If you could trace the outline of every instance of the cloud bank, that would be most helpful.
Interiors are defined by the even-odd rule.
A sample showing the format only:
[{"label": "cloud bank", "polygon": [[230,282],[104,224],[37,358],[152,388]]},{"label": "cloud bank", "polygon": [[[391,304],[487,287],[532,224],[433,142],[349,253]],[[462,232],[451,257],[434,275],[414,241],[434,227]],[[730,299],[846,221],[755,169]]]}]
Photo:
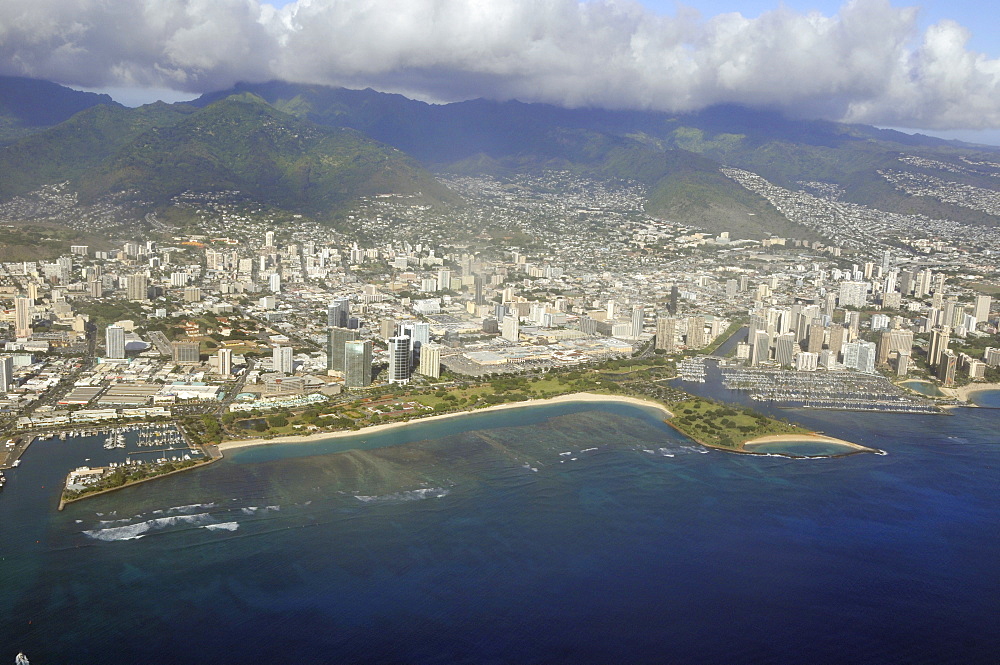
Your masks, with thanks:
[{"label": "cloud bank", "polygon": [[675,16],[660,16],[628,0],[304,0],[276,9],[257,0],[72,0],[5,0],[0,6],[0,73],[49,79],[88,88],[127,87],[167,88],[194,93],[226,88],[238,81],[284,80],[397,91],[424,99],[447,101],[477,97],[543,102],[571,106],[685,111],[725,102],[780,109],[794,115],[927,129],[1000,128],[1000,61],[967,50],[968,30],[951,21],[940,21],[922,32],[917,27],[918,9],[892,7],[887,0],[851,0],[834,16],[779,9],[751,19],[734,12],[707,18],[682,7]]}]

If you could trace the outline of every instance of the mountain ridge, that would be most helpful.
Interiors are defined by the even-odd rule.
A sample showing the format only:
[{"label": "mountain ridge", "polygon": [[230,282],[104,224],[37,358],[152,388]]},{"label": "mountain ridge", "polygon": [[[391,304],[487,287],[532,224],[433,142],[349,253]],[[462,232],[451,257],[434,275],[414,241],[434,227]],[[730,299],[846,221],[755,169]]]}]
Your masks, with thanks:
[{"label": "mountain ridge", "polygon": [[109,95],[75,90],[49,81],[22,77],[0,76],[0,145],[19,139],[41,129],[53,126],[67,120],[77,113],[97,105],[120,106]]},{"label": "mountain ridge", "polygon": [[[97,107],[85,110],[67,121],[0,150],[0,170],[17,175],[0,181],[0,194],[10,196],[53,181],[72,180],[83,201],[92,200],[112,191],[135,191],[140,198],[162,205],[183,191],[243,190],[262,202],[323,217],[342,209],[360,196],[388,193],[420,193],[432,200],[454,200],[456,196],[434,180],[420,165],[394,148],[378,143],[350,129],[321,127],[281,112],[258,98],[244,93],[201,108],[183,104],[155,104],[132,109]],[[46,159],[32,158],[45,153]]]},{"label": "mountain ridge", "polygon": [[[998,149],[866,126],[819,120],[790,119],[771,111],[722,105],[686,114],[579,108],[478,99],[448,104],[432,104],[370,89],[361,90],[273,81],[241,84],[180,104],[155,103],[131,110],[88,92],[74,99],[88,107],[51,127],[34,126],[30,135],[0,149],[0,197],[9,197],[51,182],[72,181],[83,197],[92,199],[112,191],[132,190],[158,205],[185,190],[239,189],[277,206],[327,217],[372,194],[420,194],[427,203],[455,202],[459,199],[427,171],[460,175],[536,173],[559,168],[593,179],[635,181],[646,187],[648,213],[714,231],[731,230],[747,237],[812,237],[812,232],[791,221],[763,197],[722,174],[721,167],[734,167],[755,173],[777,186],[798,191],[804,181],[836,184],[842,200],[895,212],[950,218],[963,223],[1000,226],[1000,216],[989,209],[969,209],[943,197],[916,195],[896,187],[883,173],[900,167],[900,157],[906,155],[951,163],[959,167],[949,178],[973,187],[991,189],[996,179],[961,165],[966,155],[995,162]],[[39,95],[63,96],[59,85],[35,85]],[[910,163],[906,169],[929,176],[938,167]]]},{"label": "mountain ridge", "polygon": [[[895,166],[901,153],[956,159],[965,153],[996,155],[1000,149],[861,125],[819,120],[790,119],[776,112],[722,104],[692,113],[674,114],[659,112],[571,109],[516,101],[496,102],[482,99],[436,105],[386,93],[274,81],[259,84],[246,83],[193,100],[196,106],[236,91],[253,92],[272,104],[323,125],[351,127],[412,155],[433,170],[475,173],[478,162],[490,170],[528,171],[556,163],[592,176],[634,179],[648,187],[651,213],[669,217],[687,211],[680,220],[720,229],[711,210],[723,210],[727,219],[755,216],[751,235],[781,234],[796,227],[754,194],[747,206],[746,191],[718,174],[718,167],[731,166],[753,171],[776,185],[795,190],[803,180],[845,184],[844,201],[872,206],[888,206],[888,211],[952,217],[965,223],[1000,225],[1000,217],[950,204],[901,194],[878,173]],[[974,184],[986,188],[993,183],[982,177]],[[659,169],[649,168],[659,154],[662,159]]]}]

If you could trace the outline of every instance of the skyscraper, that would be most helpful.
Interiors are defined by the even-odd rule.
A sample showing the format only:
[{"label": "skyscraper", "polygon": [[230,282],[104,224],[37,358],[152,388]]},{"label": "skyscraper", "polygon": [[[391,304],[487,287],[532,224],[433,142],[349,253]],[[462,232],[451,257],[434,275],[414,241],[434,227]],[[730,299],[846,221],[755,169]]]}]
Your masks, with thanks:
[{"label": "skyscraper", "polygon": [[105,342],[106,348],[106,357],[112,359],[125,359],[125,330],[121,326],[111,325],[106,328],[106,338]]},{"label": "skyscraper", "polygon": [[830,352],[833,353],[833,359],[836,360],[840,357],[840,353],[844,346],[844,334],[848,330],[843,326],[838,324],[830,327],[830,342],[826,345],[830,348]]},{"label": "skyscraper", "polygon": [[874,342],[863,341],[859,343],[858,363],[857,366],[858,371],[871,374],[875,372],[875,362],[877,358],[877,348]]},{"label": "skyscraper", "polygon": [[813,319],[808,326],[807,347],[808,352],[818,355],[822,349],[825,338],[825,330],[821,319]]},{"label": "skyscraper", "polygon": [[418,371],[420,374],[434,378],[440,378],[441,354],[441,344],[428,343],[423,345],[421,350]]},{"label": "skyscraper", "polygon": [[408,383],[410,375],[411,349],[409,336],[401,335],[389,338],[388,343],[388,358],[389,362],[387,374],[387,380],[389,384],[398,383]]},{"label": "skyscraper", "polygon": [[643,334],[644,314],[644,307],[640,305],[635,305],[632,310],[631,321],[631,338],[638,338]]},{"label": "skyscraper", "polygon": [[934,293],[939,294],[943,294],[945,289],[944,290],[945,281],[946,277],[944,273],[937,273],[934,277]]},{"label": "skyscraper", "polygon": [[13,357],[9,355],[0,356],[0,392],[6,394],[10,388],[13,381]]},{"label": "skyscraper", "polygon": [[408,336],[411,341],[411,366],[417,368],[422,348],[422,347],[430,341],[430,334],[429,323],[423,322],[404,323],[400,327],[400,334]]},{"label": "skyscraper", "polygon": [[992,300],[989,295],[977,295],[975,303],[975,307],[973,316],[975,317],[977,324],[988,321]]},{"label": "skyscraper", "polygon": [[172,357],[172,361],[176,363],[196,363],[200,361],[200,344],[196,341],[175,341],[171,343]]},{"label": "skyscraper", "polygon": [[704,317],[698,316],[693,316],[687,318],[687,336],[686,343],[689,348],[699,348],[704,347],[707,343],[705,332],[705,321]]},{"label": "skyscraper", "polygon": [[676,350],[676,328],[677,320],[672,317],[657,316],[655,348],[664,350],[671,353]]},{"label": "skyscraper", "polygon": [[932,274],[929,269],[924,269],[917,273],[915,277],[914,292],[914,296],[921,297],[928,295],[931,289]]},{"label": "skyscraper", "polygon": [[781,365],[787,367],[792,366],[797,348],[795,333],[786,333],[777,336],[775,340],[775,360]]},{"label": "skyscraper", "polygon": [[883,284],[883,291],[886,293],[895,293],[899,271],[897,270],[892,270],[886,274]]},{"label": "skyscraper", "polygon": [[511,315],[505,316],[502,322],[502,338],[511,342],[518,342],[520,333],[519,328],[519,317],[515,314]]},{"label": "skyscraper", "polygon": [[950,340],[950,329],[946,326],[931,331],[931,334],[928,353],[928,364],[931,368],[935,368],[939,365],[942,353],[947,350]]},{"label": "skyscraper", "polygon": [[758,330],[753,333],[751,356],[750,361],[752,365],[760,364],[769,360],[770,354],[770,334],[765,330]]},{"label": "skyscraper", "polygon": [[877,352],[876,345],[872,342],[858,341],[848,343],[844,345],[844,365],[849,368],[855,369],[860,372],[869,373],[874,373]]},{"label": "skyscraper", "polygon": [[32,305],[31,299],[25,296],[20,295],[15,297],[15,336],[19,338],[31,337]]},{"label": "skyscraper", "polygon": [[845,281],[840,284],[839,303],[840,307],[852,306],[859,309],[864,308],[866,301],[866,296],[868,283],[860,281]]},{"label": "skyscraper", "polygon": [[286,374],[294,374],[293,348],[284,346],[276,345],[273,349],[272,359],[274,371]]},{"label": "skyscraper", "polygon": [[149,281],[147,276],[143,274],[135,274],[128,276],[126,285],[127,295],[127,299],[131,301],[144,301],[148,300]]},{"label": "skyscraper", "polygon": [[344,378],[344,384],[346,388],[360,388],[369,386],[372,381],[372,343],[369,339],[365,341],[349,341],[345,343],[344,350],[345,361]]},{"label": "skyscraper", "polygon": [[478,275],[474,275],[473,287],[474,293],[474,301],[476,305],[481,305],[485,304],[485,299],[483,293],[483,280],[481,276],[477,274]]},{"label": "skyscraper", "polygon": [[881,264],[883,271],[888,271],[892,263],[892,256],[891,251],[887,249],[883,251],[882,261]]},{"label": "skyscraper", "polygon": [[232,349],[224,348],[220,348],[217,355],[218,361],[218,373],[224,376],[228,376],[232,375],[232,371],[233,353]]},{"label": "skyscraper", "polygon": [[937,375],[945,387],[951,387],[955,385],[955,379],[957,368],[958,355],[950,349],[945,349],[942,353],[937,368]]},{"label": "skyscraper", "polygon": [[334,327],[347,328],[350,317],[350,301],[346,298],[339,298],[334,300],[328,305],[327,312],[327,327]]},{"label": "skyscraper", "polygon": [[818,364],[818,355],[810,352],[800,352],[795,357],[795,369],[798,371],[816,371]]},{"label": "skyscraper", "polygon": [[357,332],[343,327],[332,327],[328,330],[327,343],[327,369],[342,372],[345,370],[345,344],[350,341],[357,340]]},{"label": "skyscraper", "polygon": [[386,340],[395,335],[396,330],[396,319],[389,317],[382,319],[380,323],[380,337]]}]

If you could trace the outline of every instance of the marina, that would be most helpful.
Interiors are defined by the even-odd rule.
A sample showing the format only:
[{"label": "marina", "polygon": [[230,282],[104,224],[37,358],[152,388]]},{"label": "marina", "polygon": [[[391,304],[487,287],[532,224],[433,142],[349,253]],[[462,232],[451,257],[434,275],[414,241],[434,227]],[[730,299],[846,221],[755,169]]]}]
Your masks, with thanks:
[{"label": "marina", "polygon": [[[30,444],[37,442],[48,442],[88,454],[77,467],[67,467],[68,476],[65,485],[68,490],[78,491],[101,480],[107,474],[126,469],[130,475],[155,473],[155,468],[167,465],[184,465],[205,459],[205,453],[200,447],[190,444],[181,429],[173,423],[137,423],[114,427],[75,429],[22,435],[8,440],[0,456],[0,491],[7,484],[16,480],[17,473],[9,473],[21,466],[22,456]],[[10,475],[4,476],[4,469]]]},{"label": "marina", "polygon": [[678,379],[698,383],[704,383],[706,379],[705,357],[695,357],[685,358],[678,364]]},{"label": "marina", "polygon": [[[112,428],[96,433],[86,432],[77,434],[98,438],[103,437],[102,449],[109,454],[98,464],[86,464],[69,471],[64,482],[64,494],[59,506],[60,511],[68,503],[82,498],[110,491],[180,471],[209,459],[199,447],[189,445],[183,433],[176,425],[168,423],[155,423]],[[86,462],[92,462],[92,458],[86,458]]]},{"label": "marina", "polygon": [[800,372],[763,368],[720,367],[723,388],[743,392],[756,402],[766,402],[781,408],[809,408],[925,414],[941,413],[939,405],[930,399],[899,388],[882,376],[852,372]]}]

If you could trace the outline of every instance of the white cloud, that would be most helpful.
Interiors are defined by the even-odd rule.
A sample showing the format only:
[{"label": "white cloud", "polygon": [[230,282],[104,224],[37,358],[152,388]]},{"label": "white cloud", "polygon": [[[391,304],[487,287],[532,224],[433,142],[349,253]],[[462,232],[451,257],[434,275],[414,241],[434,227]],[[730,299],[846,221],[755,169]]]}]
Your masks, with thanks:
[{"label": "white cloud", "polygon": [[944,20],[919,33],[916,9],[892,7],[887,0],[852,0],[833,16],[779,9],[751,19],[733,12],[705,19],[683,7],[673,16],[659,16],[628,0],[299,0],[279,9],[255,0],[151,0],[117,3],[94,0],[6,0],[0,7],[0,71],[91,87],[164,87],[194,92],[225,88],[238,81],[284,80],[397,90],[427,99],[446,100],[479,97],[620,108],[687,110],[728,102],[779,108],[795,114],[931,129],[1000,127],[1000,61],[967,50],[968,33],[958,24]]}]

